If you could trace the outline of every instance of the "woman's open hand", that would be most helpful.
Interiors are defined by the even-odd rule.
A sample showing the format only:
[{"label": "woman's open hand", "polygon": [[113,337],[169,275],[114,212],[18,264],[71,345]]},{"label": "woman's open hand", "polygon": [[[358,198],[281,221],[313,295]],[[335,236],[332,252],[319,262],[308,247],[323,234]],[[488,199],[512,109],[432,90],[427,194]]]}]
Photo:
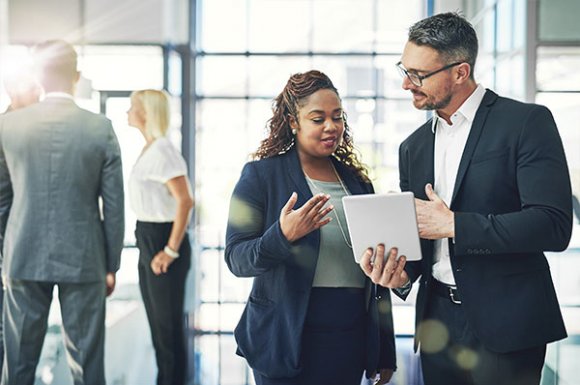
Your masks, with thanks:
[{"label": "woman's open hand", "polygon": [[297,194],[295,191],[282,209],[280,215],[280,224],[282,232],[289,242],[293,242],[301,238],[311,232],[327,224],[331,221],[331,217],[325,217],[335,208],[331,205],[325,208],[324,206],[331,197],[326,194],[317,194],[310,199],[300,208],[294,209],[297,199]]}]

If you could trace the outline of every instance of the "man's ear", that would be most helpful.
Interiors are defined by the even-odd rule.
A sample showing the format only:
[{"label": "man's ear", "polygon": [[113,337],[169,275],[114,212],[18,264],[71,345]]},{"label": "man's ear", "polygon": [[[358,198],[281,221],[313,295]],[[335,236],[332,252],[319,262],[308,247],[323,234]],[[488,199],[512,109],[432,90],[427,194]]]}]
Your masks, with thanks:
[{"label": "man's ear", "polygon": [[469,80],[470,79],[471,71],[471,65],[468,63],[462,63],[457,66],[456,74],[456,78],[458,83],[463,83]]}]

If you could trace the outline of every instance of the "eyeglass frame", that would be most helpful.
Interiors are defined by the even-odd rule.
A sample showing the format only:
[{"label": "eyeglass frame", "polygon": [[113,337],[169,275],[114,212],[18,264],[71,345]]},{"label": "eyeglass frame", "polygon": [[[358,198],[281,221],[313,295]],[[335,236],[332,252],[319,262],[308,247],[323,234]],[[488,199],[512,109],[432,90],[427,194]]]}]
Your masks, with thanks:
[{"label": "eyeglass frame", "polygon": [[[428,78],[436,74],[456,66],[464,63],[463,61],[459,62],[455,62],[444,66],[434,71],[428,73],[424,75],[420,75],[415,73],[410,73],[407,69],[402,66],[402,61],[399,61],[396,65],[402,78],[407,77],[412,84],[418,87],[423,87],[423,80]],[[412,76],[418,79],[419,84],[416,84],[413,80]]]}]

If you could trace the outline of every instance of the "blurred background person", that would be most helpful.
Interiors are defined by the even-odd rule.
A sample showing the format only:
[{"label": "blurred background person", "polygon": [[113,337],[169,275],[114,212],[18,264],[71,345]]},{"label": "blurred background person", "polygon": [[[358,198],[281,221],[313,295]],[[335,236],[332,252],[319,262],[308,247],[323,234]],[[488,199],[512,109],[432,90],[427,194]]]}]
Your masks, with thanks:
[{"label": "blurred background person", "polygon": [[140,287],[150,327],[158,368],[157,385],[185,385],[186,375],[186,339],[184,333],[184,300],[186,279],[191,262],[191,248],[186,232],[194,204],[185,161],[166,136],[169,126],[170,117],[168,96],[162,91],[149,89],[133,92],[131,96],[131,106],[128,112],[129,125],[138,128],[147,142],[131,173],[129,187],[130,201],[137,218],[135,235],[139,252],[138,270]]},{"label": "blurred background person", "polygon": [[274,384],[360,384],[365,368],[369,377],[380,372],[379,384],[387,383],[395,370],[395,350],[390,297],[388,291],[379,297],[371,294],[372,284],[362,273],[354,260],[341,200],[344,195],[373,193],[373,187],[362,164],[354,152],[350,133],[337,89],[325,74],[314,70],[291,76],[283,90],[274,101],[273,116],[269,122],[269,134],[253,156],[258,160],[246,164],[232,196],[226,238],[225,258],[229,268],[237,277],[255,277],[246,307],[234,333],[238,346],[237,354],[244,357],[252,368],[257,385]]},{"label": "blurred background person", "polygon": [[40,86],[30,72],[24,71],[15,71],[15,72],[7,76],[4,81],[4,87],[10,99],[10,104],[5,112],[7,112],[28,106],[39,101],[42,90]]},{"label": "blurred background person", "polygon": [[2,377],[2,385],[32,385],[47,329],[47,322],[55,284],[58,290],[67,359],[75,385],[104,385],[105,298],[114,291],[123,243],[124,225],[124,196],[120,149],[110,121],[103,116],[86,111],[77,106],[72,95],[80,74],[77,70],[77,55],[73,47],[64,41],[56,40],[42,43],[35,47],[34,57],[40,83],[46,93],[43,101],[24,109],[11,112],[0,117],[0,232],[3,236],[3,276],[5,287],[4,321],[5,331],[5,359]]},{"label": "blurred background person", "polygon": [[[42,90],[34,78],[31,73],[20,71],[15,71],[4,80],[4,87],[10,99],[10,104],[6,109],[5,113],[28,106],[38,102]],[[3,338],[3,319],[0,315],[0,374],[3,366],[4,349]],[[2,314],[3,304],[3,284],[0,284],[0,314]],[[0,244],[3,244],[3,234],[0,234]],[[0,247],[0,259],[1,261],[2,251]],[[1,264],[0,266],[0,275],[1,273]]]}]

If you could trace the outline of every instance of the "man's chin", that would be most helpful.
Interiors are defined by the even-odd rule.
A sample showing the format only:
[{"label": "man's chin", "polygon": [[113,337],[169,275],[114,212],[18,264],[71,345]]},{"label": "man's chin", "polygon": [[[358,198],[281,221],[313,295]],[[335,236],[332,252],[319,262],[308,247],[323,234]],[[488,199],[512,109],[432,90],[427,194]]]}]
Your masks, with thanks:
[{"label": "man's chin", "polygon": [[422,101],[413,100],[413,104],[416,109],[421,110],[427,111],[433,109],[431,105]]}]

